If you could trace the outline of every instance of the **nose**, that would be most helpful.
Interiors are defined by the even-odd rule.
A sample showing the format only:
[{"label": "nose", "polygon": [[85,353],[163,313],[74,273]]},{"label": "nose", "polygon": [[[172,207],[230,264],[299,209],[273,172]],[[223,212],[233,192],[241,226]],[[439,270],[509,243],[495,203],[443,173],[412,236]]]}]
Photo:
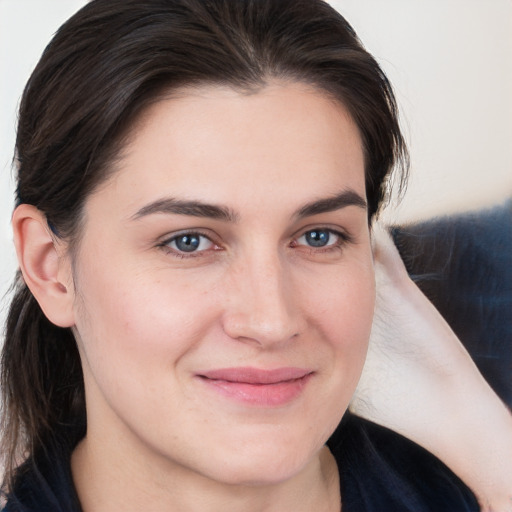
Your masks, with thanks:
[{"label": "nose", "polygon": [[300,310],[297,291],[294,287],[291,274],[277,257],[271,258],[260,258],[254,257],[240,265],[231,275],[227,292],[226,305],[223,317],[223,328],[227,335],[234,339],[242,341],[255,343],[262,346],[270,347],[287,343],[301,334],[305,327],[305,321]]}]

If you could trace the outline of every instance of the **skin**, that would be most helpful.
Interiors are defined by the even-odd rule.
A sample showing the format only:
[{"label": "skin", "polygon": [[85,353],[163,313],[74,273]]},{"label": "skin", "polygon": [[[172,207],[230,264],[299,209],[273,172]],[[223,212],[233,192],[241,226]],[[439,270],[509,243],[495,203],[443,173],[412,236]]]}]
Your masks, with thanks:
[{"label": "skin", "polygon": [[[250,95],[218,86],[191,90],[154,104],[137,123],[114,176],[86,200],[83,235],[74,261],[63,249],[58,264],[68,299],[60,313],[74,329],[83,363],[87,402],[88,432],[72,458],[73,475],[84,511],[139,510],[150,501],[153,510],[311,510],[314,505],[324,510],[339,510],[340,500],[336,463],[324,445],[345,410],[356,387],[364,363],[374,307],[374,274],[366,208],[353,199],[365,197],[363,150],[357,128],[342,105],[301,84],[272,84]],[[298,395],[282,405],[251,405],[220,394],[197,376],[213,369],[249,366],[260,369],[303,367],[312,373]],[[200,211],[178,213],[158,201],[169,198],[217,206],[231,214],[217,219]],[[172,237],[185,231],[202,234],[201,245],[194,253],[181,253]],[[321,228],[329,240],[325,247],[312,247],[306,234]],[[315,204],[330,210],[315,213],[309,206]],[[334,195],[339,197],[335,205],[324,206]]]}]

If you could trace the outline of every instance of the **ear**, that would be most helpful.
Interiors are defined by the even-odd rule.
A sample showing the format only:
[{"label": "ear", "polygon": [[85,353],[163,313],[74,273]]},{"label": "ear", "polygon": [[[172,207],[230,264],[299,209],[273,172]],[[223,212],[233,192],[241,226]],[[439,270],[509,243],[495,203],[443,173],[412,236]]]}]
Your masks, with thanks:
[{"label": "ear", "polygon": [[45,215],[32,205],[22,204],[15,209],[12,220],[14,239],[19,265],[25,281],[47,318],[56,325],[62,327],[70,327],[74,325],[74,292],[71,268],[71,264],[65,243],[56,239],[49,228]]}]

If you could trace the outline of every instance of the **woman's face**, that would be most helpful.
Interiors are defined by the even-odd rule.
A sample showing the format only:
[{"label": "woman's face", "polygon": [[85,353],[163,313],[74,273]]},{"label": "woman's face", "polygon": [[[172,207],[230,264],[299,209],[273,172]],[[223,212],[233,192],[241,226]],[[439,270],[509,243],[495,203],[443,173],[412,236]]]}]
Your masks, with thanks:
[{"label": "woman's face", "polygon": [[313,463],[343,414],[357,384],[365,357],[374,306],[374,278],[366,209],[363,154],[359,132],[344,108],[318,91],[299,84],[272,84],[251,95],[213,86],[190,90],[152,105],[138,123],[112,178],[86,201],[83,237],[74,261],[75,328],[85,375],[88,421],[88,443],[103,445],[107,457],[122,452],[125,460],[158,463],[161,470],[177,468],[228,483],[278,482],[295,475]]}]

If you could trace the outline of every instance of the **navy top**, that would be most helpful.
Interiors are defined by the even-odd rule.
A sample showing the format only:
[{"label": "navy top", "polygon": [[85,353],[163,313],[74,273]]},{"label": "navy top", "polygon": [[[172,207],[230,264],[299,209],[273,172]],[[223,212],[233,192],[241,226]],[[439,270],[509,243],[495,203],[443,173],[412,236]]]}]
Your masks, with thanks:
[{"label": "navy top", "polygon": [[[328,443],[338,465],[343,508],[343,512],[475,512],[479,509],[475,496],[447,467],[427,451],[394,432],[347,413]],[[23,464],[19,473],[16,486],[3,512],[80,512],[81,508],[72,480],[70,465],[70,451],[61,446]]]}]

